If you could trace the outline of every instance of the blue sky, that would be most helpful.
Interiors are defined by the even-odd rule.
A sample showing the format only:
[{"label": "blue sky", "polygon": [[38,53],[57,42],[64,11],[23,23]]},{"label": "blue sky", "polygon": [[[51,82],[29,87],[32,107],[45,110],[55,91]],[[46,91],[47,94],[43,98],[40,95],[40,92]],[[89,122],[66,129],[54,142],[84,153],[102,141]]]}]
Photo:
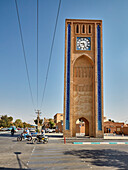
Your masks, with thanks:
[{"label": "blue sky", "polygon": [[[128,53],[127,55],[128,43],[127,39],[128,37],[127,29],[128,31],[128,12],[127,8],[128,4],[128,0],[62,0],[58,22],[57,29],[49,73],[43,106],[41,109],[42,112],[41,117],[53,117],[54,114],[58,112],[63,112],[64,64],[65,18],[80,19],[103,19],[103,43],[104,73],[104,115],[117,121],[124,121],[128,119],[127,107],[128,105],[128,89],[127,91],[128,83]],[[36,19],[36,0],[17,0],[22,29],[30,79],[35,104],[34,108],[33,107],[30,95],[27,79],[20,36],[15,4],[15,0],[0,0],[0,19],[1,23],[0,30],[0,105],[0,114],[6,114],[11,115],[15,118],[20,118],[24,121],[32,122],[36,115],[33,109],[37,108],[36,87]],[[59,0],[39,0],[39,107],[42,97],[42,91],[43,91],[46,73],[55,24]]]}]

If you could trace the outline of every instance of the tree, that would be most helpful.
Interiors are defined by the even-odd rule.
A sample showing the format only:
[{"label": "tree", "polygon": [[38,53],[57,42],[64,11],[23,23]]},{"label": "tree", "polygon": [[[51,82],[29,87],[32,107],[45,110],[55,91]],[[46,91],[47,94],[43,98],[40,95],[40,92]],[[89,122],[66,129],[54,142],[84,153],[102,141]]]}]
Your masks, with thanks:
[{"label": "tree", "polygon": [[[39,117],[39,124],[42,125],[43,119],[40,119]],[[38,124],[38,120],[36,118],[34,121],[37,126]]]},{"label": "tree", "polygon": [[51,129],[54,127],[55,123],[51,120],[50,119],[49,124]]},{"label": "tree", "polygon": [[2,115],[1,118],[0,123],[0,127],[9,127],[14,124],[12,122],[13,119],[14,118],[10,116],[9,118],[7,115]]},{"label": "tree", "polygon": [[25,122],[23,122],[23,128],[26,128],[27,127],[27,123]]},{"label": "tree", "polygon": [[25,122],[23,122],[23,128],[30,127],[31,127],[31,125]]},{"label": "tree", "polygon": [[13,117],[9,116],[11,117],[8,117],[8,119],[11,123],[13,121]]},{"label": "tree", "polygon": [[21,119],[16,119],[15,123],[14,123],[16,127],[18,127],[23,128],[23,124]]}]

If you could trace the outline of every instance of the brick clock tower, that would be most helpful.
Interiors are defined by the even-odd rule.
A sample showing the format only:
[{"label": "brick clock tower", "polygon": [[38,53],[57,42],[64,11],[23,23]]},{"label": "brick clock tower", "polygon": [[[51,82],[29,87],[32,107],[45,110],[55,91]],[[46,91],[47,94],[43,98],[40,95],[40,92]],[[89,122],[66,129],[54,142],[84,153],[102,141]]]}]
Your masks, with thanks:
[{"label": "brick clock tower", "polygon": [[103,61],[102,30],[102,20],[88,20],[66,19],[65,26],[65,62],[64,85],[64,118],[63,133],[65,137],[72,137],[76,136],[76,120],[82,120],[85,124],[85,136],[99,137],[103,138],[104,131],[103,124]]}]

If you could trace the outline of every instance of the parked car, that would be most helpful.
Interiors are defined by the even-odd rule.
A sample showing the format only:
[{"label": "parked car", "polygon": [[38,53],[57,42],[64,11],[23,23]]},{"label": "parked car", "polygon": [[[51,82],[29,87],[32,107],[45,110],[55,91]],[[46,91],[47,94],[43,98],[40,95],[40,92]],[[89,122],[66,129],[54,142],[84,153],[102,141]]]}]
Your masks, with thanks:
[{"label": "parked car", "polygon": [[49,133],[55,133],[55,129],[49,129]]},{"label": "parked car", "polygon": [[45,133],[49,133],[49,129],[47,128],[45,128]]},{"label": "parked car", "polygon": [[52,133],[53,131],[53,129],[49,129],[49,133]]},{"label": "parked car", "polygon": [[35,132],[37,130],[34,128],[30,128],[29,131],[31,132]]},{"label": "parked car", "polygon": [[18,127],[17,130],[21,130],[23,129]]},{"label": "parked car", "polygon": [[57,129],[52,129],[52,132],[55,133],[56,131],[55,130]]},{"label": "parked car", "polygon": [[9,131],[9,128],[3,128],[1,129],[0,130],[3,131]]}]

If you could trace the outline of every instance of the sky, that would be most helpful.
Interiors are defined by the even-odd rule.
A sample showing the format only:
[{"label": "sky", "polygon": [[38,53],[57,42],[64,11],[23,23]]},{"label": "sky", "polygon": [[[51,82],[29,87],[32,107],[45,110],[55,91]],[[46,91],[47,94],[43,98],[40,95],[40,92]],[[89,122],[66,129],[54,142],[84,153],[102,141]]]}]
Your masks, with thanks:
[{"label": "sky", "polygon": [[20,35],[15,3],[15,0],[0,0],[0,115],[4,115],[6,114],[14,117],[14,120],[18,118],[33,124],[33,121],[36,117],[35,109],[41,109],[41,118],[52,118],[57,113],[63,113],[64,83],[64,60],[65,38],[65,19],[99,19],[103,20],[103,68],[104,90],[104,114],[106,117],[116,121],[124,121],[128,120],[128,89],[127,91],[128,83],[128,55],[127,51],[128,47],[128,32],[127,34],[128,26],[128,9],[127,11],[128,4],[128,0],[62,0],[60,10],[57,27],[50,66],[46,89],[43,104],[41,108],[40,107],[42,99],[44,85],[45,81],[53,35],[59,2],[59,0],[39,0],[39,24],[38,26],[39,44],[39,97],[37,105],[37,24],[37,13],[36,0],[17,0],[22,30],[23,37],[28,68],[34,101],[34,106],[32,103],[27,77]]}]

